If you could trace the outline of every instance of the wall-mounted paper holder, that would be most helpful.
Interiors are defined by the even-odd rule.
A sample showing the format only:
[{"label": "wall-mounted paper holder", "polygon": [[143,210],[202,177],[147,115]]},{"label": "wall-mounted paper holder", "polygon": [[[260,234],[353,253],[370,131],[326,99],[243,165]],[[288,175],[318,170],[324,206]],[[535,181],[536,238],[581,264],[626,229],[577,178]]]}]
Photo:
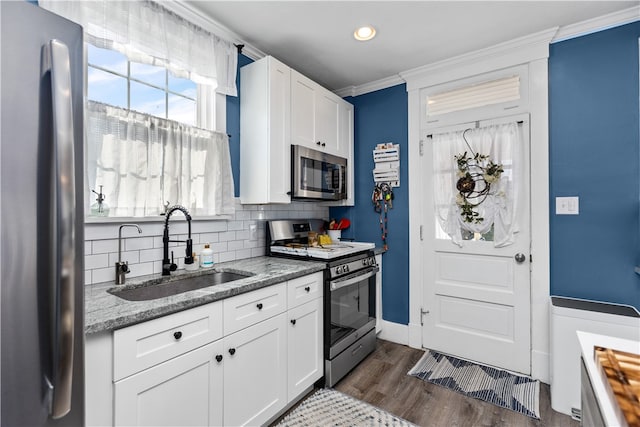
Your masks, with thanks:
[{"label": "wall-mounted paper holder", "polygon": [[391,143],[383,143],[377,145],[373,152],[373,158],[375,165],[373,171],[373,178],[375,183],[384,182],[388,183],[392,187],[400,187],[400,181],[399,169],[400,163],[400,145]]}]

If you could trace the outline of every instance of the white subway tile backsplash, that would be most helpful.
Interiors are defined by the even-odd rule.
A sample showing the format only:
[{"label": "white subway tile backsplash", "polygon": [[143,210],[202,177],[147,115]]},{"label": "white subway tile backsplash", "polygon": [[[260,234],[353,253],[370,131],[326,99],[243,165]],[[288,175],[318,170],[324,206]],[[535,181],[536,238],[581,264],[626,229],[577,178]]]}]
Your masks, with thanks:
[{"label": "white subway tile backsplash", "polygon": [[243,249],[243,241],[241,240],[236,240],[228,242],[228,249],[229,251]]},{"label": "white subway tile backsplash", "polygon": [[[139,251],[123,251],[121,254],[121,261],[125,261],[131,264],[141,262],[139,258]],[[109,254],[109,265],[115,265],[118,261],[118,253],[114,252]]]},{"label": "white subway tile backsplash", "polygon": [[95,254],[114,252],[118,251],[118,239],[105,239],[103,240],[94,240],[92,243],[92,253]]},{"label": "white subway tile backsplash", "polygon": [[235,252],[223,252],[219,254],[219,261],[217,262],[224,262],[233,261],[236,259],[235,254]]},{"label": "white subway tile backsplash", "polygon": [[[328,218],[328,208],[314,203],[295,202],[290,204],[266,205],[243,205],[236,199],[236,213],[228,219],[216,220],[192,220],[192,235],[194,251],[199,255],[205,243],[209,243],[214,253],[214,262],[218,263],[251,257],[264,256],[265,250],[266,220],[277,219],[287,219]],[[119,222],[111,223],[89,223],[85,225],[85,284],[115,281],[115,270],[114,265],[117,260]],[[150,274],[161,274],[162,270],[163,247],[162,236],[165,221],[140,222],[143,233],[139,235],[133,230],[123,231],[123,246],[122,261],[128,261],[131,272],[126,277],[134,277]],[[177,212],[169,221],[171,239],[187,240],[188,225],[181,213]],[[174,260],[181,269],[184,265],[185,244],[169,243],[170,250],[174,252]],[[250,228],[256,224],[256,239],[252,240]]]},{"label": "white subway tile backsplash", "polygon": [[103,268],[109,266],[109,258],[108,254],[99,254],[95,255],[91,255],[85,256],[85,270],[90,270],[98,268]]},{"label": "white subway tile backsplash", "polygon": [[149,249],[139,250],[139,262],[151,262],[159,260],[162,260],[163,256],[163,252],[162,248],[153,248]]},{"label": "white subway tile backsplash", "polygon": [[139,237],[137,238],[130,238],[126,239],[123,243],[123,250],[129,251],[136,250],[144,249],[148,248],[153,247],[153,237]]}]

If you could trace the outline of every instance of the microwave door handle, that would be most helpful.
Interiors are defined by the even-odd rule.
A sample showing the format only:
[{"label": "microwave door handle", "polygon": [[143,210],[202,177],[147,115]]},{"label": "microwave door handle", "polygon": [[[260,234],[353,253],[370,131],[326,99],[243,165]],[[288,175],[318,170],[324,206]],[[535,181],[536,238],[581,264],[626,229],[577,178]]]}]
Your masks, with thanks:
[{"label": "microwave door handle", "polygon": [[354,277],[347,279],[334,281],[330,281],[330,290],[332,291],[348,286],[355,284],[363,280],[369,279],[374,276],[379,271],[379,267],[374,267],[364,274],[360,274]]},{"label": "microwave door handle", "polygon": [[71,409],[75,312],[74,301],[75,275],[75,186],[73,115],[72,109],[70,63],[69,51],[66,45],[60,41],[53,39],[42,47],[42,57],[41,76],[50,73],[52,104],[55,182],[53,184],[55,196],[55,225],[57,236],[54,240],[56,247],[55,252],[60,253],[60,263],[54,253],[54,262],[57,271],[53,278],[57,303],[53,308],[54,334],[52,345],[53,351],[53,365],[52,380],[47,382],[52,392],[50,412],[51,418],[57,419],[66,415]]}]

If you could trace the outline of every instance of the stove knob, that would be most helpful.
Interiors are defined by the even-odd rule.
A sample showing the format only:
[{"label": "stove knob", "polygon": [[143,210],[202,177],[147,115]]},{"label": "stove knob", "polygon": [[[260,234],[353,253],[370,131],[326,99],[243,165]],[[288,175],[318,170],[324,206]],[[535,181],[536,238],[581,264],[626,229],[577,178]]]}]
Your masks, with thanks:
[{"label": "stove knob", "polygon": [[345,273],[349,272],[349,266],[347,265],[344,266],[344,271]]},{"label": "stove knob", "polygon": [[341,274],[342,272],[342,266],[338,266],[337,268],[336,266],[336,274]]},{"label": "stove knob", "polygon": [[368,264],[368,258],[367,260],[366,258],[362,260],[362,264],[363,266],[367,266]]}]

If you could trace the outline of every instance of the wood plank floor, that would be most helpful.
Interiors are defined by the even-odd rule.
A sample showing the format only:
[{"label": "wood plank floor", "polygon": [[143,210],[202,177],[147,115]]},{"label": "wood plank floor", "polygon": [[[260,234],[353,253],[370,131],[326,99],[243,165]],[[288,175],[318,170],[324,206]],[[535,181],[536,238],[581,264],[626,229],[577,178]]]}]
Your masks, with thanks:
[{"label": "wood plank floor", "polygon": [[406,375],[424,353],[420,350],[378,339],[376,350],[347,376],[336,385],[335,389],[376,406],[421,426],[427,427],[502,426],[529,426],[578,427],[579,423],[566,415],[553,411],[551,407],[549,386],[542,383],[540,393],[540,404],[541,420],[536,420],[520,414],[482,401],[467,397],[445,388]]}]

